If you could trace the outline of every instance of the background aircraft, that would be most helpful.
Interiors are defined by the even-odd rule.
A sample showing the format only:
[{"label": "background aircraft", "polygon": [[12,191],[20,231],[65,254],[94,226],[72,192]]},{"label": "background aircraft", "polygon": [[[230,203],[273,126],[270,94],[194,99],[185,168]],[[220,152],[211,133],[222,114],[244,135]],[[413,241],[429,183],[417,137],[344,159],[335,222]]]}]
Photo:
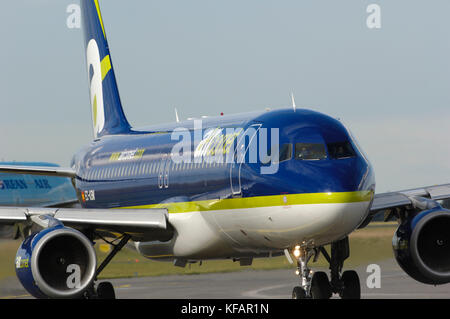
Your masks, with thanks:
[{"label": "background aircraft", "polygon": [[[51,177],[43,175],[9,174],[5,173],[0,173],[0,206],[23,206],[46,207],[72,207],[78,205],[76,194],[70,179],[62,177]],[[59,167],[57,164],[41,162],[0,162],[0,165],[27,166]],[[17,227],[0,226],[0,238],[16,238],[20,235]]]},{"label": "background aircraft", "polygon": [[[41,206],[45,207],[60,206],[69,206],[77,202],[76,194],[69,178],[64,178],[41,175],[36,175],[12,174],[0,173],[0,206]],[[59,165],[50,163],[38,162],[0,162],[0,165],[25,166],[58,167]]]}]

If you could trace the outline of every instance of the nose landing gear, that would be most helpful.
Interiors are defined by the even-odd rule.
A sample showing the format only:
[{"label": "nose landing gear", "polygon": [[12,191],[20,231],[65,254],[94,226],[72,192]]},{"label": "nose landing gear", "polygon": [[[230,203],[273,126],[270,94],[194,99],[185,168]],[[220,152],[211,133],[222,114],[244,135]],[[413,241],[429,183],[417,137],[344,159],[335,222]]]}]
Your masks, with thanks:
[{"label": "nose landing gear", "polygon": [[[306,246],[296,246],[294,254],[297,259],[297,269],[296,274],[300,276],[300,281],[301,285],[294,288],[292,295],[292,299],[305,299],[309,298],[316,299],[329,299],[333,293],[337,293],[343,299],[360,299],[361,292],[358,274],[352,270],[345,271],[341,274],[344,262],[349,256],[349,248],[348,237],[331,244],[331,258],[323,247],[318,248],[309,248]],[[317,260],[319,252],[321,252],[330,265],[330,270],[331,280],[329,280],[327,275],[324,271],[313,272],[308,268],[308,263],[313,255]]]}]

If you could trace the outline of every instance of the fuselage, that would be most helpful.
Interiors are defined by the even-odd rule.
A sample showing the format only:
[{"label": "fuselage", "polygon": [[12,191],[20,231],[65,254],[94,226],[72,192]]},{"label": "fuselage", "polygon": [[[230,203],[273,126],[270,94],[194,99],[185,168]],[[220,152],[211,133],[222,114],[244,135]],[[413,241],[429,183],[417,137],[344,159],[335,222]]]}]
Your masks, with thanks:
[{"label": "fuselage", "polygon": [[[174,258],[199,259],[235,257],[277,253],[298,243],[320,246],[342,238],[358,227],[368,214],[375,187],[374,174],[370,163],[348,131],[341,122],[321,113],[302,109],[283,109],[201,119],[201,129],[194,120],[150,127],[130,134],[103,136],[80,150],[74,157],[72,164],[78,174],[75,183],[78,198],[82,206],[88,208],[145,208],[166,207],[169,214],[169,221],[176,231],[173,239],[168,242],[135,243],[137,248],[146,257],[169,259]],[[177,156],[181,144],[183,152],[182,162]]]}]

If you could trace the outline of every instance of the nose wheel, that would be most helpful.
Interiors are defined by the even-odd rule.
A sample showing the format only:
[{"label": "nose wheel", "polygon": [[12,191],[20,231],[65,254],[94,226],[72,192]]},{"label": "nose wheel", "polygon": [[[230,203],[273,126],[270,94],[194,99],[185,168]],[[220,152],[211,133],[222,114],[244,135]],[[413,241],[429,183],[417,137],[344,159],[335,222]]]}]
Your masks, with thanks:
[{"label": "nose wheel", "polygon": [[[335,242],[331,244],[331,258],[323,247],[319,249],[299,246],[296,247],[294,253],[297,259],[297,269],[296,274],[300,276],[300,285],[294,288],[292,294],[292,299],[329,299],[335,292],[343,299],[360,299],[361,292],[359,276],[354,270],[342,271],[344,261],[349,257],[349,249],[348,236],[342,240]],[[313,255],[315,261],[318,257],[319,252],[321,252],[330,265],[330,280],[326,273],[322,271],[313,272],[308,268],[308,263]]]},{"label": "nose wheel", "polygon": [[316,299],[329,299],[332,295],[332,289],[326,273],[322,271],[317,271],[319,272],[314,272],[311,283],[311,298]]},{"label": "nose wheel", "polygon": [[343,288],[341,292],[339,293],[342,299],[360,299],[361,291],[360,286],[360,282],[358,274],[354,271],[352,270],[348,270],[350,271],[345,271],[342,275],[341,279],[343,283]]}]

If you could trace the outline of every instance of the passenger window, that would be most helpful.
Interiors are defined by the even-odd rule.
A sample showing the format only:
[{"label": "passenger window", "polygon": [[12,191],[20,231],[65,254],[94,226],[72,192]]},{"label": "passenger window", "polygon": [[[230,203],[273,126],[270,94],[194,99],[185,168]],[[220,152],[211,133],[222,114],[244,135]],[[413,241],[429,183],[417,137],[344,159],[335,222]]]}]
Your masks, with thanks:
[{"label": "passenger window", "polygon": [[340,159],[352,157],[356,156],[356,154],[351,144],[347,141],[348,142],[343,142],[331,143],[327,144],[329,154],[331,158],[336,159]]},{"label": "passenger window", "polygon": [[326,158],[327,156],[325,148],[325,145],[320,143],[296,143],[295,148],[295,158],[298,160],[321,160]]}]

